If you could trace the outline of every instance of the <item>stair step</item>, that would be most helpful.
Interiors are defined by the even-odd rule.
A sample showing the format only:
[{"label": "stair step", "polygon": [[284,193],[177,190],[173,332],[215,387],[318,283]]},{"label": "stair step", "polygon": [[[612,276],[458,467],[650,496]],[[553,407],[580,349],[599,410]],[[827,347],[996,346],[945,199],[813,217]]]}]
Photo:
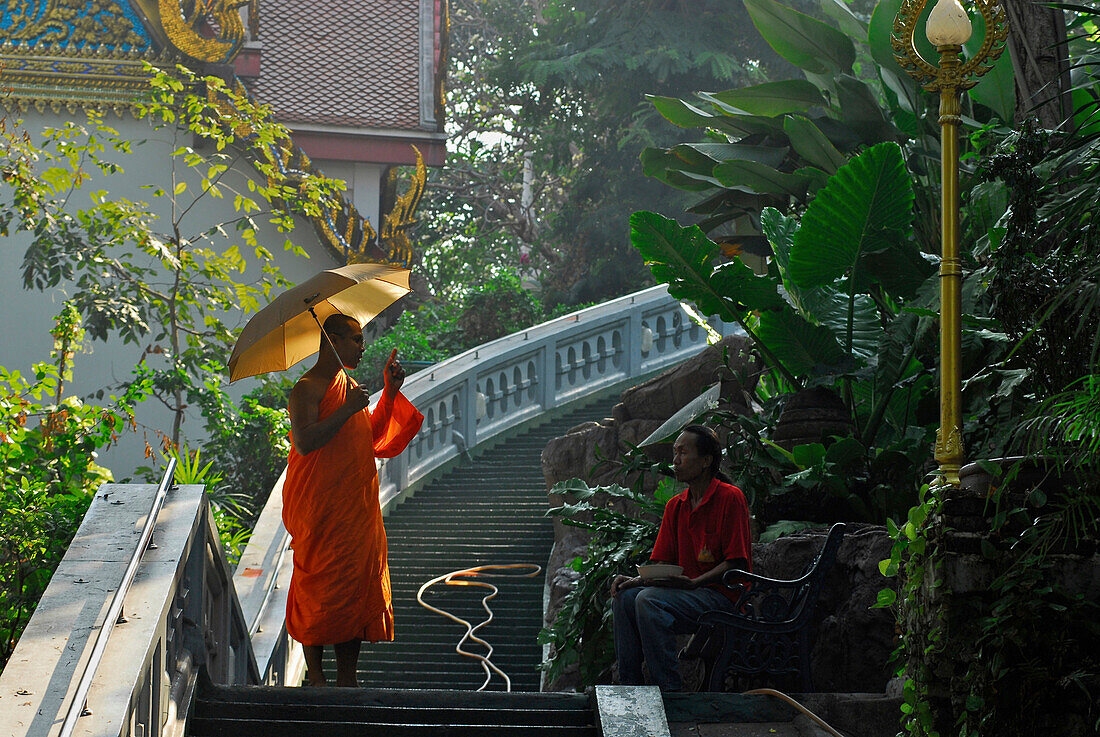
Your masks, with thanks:
[{"label": "stair step", "polygon": [[227,717],[240,720],[257,720],[299,722],[327,721],[334,722],[415,724],[447,724],[457,719],[472,725],[558,725],[585,726],[591,722],[591,714],[585,711],[526,708],[480,708],[445,709],[422,706],[343,704],[315,705],[220,701],[199,702],[196,706],[195,717],[215,719]]},{"label": "stair step", "polygon": [[310,733],[330,737],[445,737],[517,737],[521,735],[551,735],[555,737],[595,737],[599,734],[592,726],[480,725],[463,723],[460,712],[450,724],[396,724],[385,722],[343,722],[323,721],[299,722],[259,719],[255,720],[235,719],[193,719],[190,728],[192,737],[279,737],[283,735],[299,735],[305,729]]}]

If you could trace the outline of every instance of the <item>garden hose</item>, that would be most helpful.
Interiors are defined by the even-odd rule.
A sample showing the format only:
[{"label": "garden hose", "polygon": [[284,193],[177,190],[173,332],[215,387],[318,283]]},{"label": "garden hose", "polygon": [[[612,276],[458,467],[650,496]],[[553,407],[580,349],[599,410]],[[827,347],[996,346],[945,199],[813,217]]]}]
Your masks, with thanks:
[{"label": "garden hose", "polygon": [[[493,651],[492,645],[474,634],[482,627],[492,621],[493,615],[488,603],[500,590],[494,585],[486,581],[466,580],[457,577],[468,576],[509,576],[509,574],[499,574],[485,573],[489,571],[520,569],[527,569],[531,572],[520,574],[513,574],[509,577],[534,577],[540,575],[542,567],[534,564],[488,564],[454,571],[432,579],[421,586],[417,594],[417,601],[424,607],[466,627],[466,632],[455,647],[455,652],[463,656],[477,659],[485,673],[485,681],[476,691],[483,691],[489,683],[494,672],[504,679],[507,693],[511,691],[511,681],[507,674],[490,661]],[[426,603],[422,598],[425,591],[432,586],[441,582],[447,585],[464,586],[474,586],[491,590],[482,600],[482,606],[488,615],[487,619],[474,626],[467,621],[449,612]],[[462,646],[468,639],[487,648],[489,654],[485,656],[463,650]]]},{"label": "garden hose", "polygon": [[765,688],[759,688],[743,692],[743,695],[769,695],[781,699],[812,720],[821,727],[835,737],[846,737],[839,732],[807,708],[788,695],[775,689]]}]

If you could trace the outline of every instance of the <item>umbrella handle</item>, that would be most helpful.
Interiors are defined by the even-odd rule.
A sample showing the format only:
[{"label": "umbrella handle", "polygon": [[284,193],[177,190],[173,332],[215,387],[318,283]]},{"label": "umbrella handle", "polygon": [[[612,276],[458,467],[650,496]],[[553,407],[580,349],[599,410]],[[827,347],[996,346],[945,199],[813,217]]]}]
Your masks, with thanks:
[{"label": "umbrella handle", "polygon": [[314,308],[311,305],[308,310],[318,326],[322,335],[336,357],[341,370],[345,375],[346,378],[350,379],[339,355],[339,354],[327,333],[321,324],[315,312]]}]

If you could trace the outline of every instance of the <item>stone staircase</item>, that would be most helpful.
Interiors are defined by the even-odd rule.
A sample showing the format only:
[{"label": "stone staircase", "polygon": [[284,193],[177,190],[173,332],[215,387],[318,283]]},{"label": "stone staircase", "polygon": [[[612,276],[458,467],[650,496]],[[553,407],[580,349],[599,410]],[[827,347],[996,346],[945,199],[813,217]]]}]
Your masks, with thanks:
[{"label": "stone staircase", "polygon": [[589,695],[567,694],[468,692],[420,690],[400,691],[387,689],[295,688],[214,685],[207,678],[200,684],[188,730],[189,737],[302,737],[309,734],[330,737],[540,737],[600,737]]},{"label": "stone staircase", "polygon": [[[541,453],[547,442],[579,423],[608,416],[619,394],[608,393],[543,425],[520,434],[463,463],[398,505],[386,518],[395,618],[396,642],[364,644],[359,663],[359,686],[401,689],[435,689],[476,690],[486,682],[486,674],[477,660],[458,655],[454,650],[467,628],[421,606],[416,600],[417,591],[425,582],[458,569],[494,564],[533,564],[545,566],[553,541],[552,521],[546,517],[547,499],[541,468]],[[500,576],[477,577],[498,586],[499,592],[489,603],[494,619],[475,633],[493,646],[492,662],[510,677],[512,691],[538,692],[542,651],[536,637],[542,625],[544,575],[519,577],[524,571],[502,571]],[[425,593],[425,601],[477,625],[487,617],[481,603],[488,590],[471,586],[450,586],[438,583]],[[494,673],[485,690],[505,690],[505,680]],[[466,643],[463,649],[487,656],[487,650],[476,643]],[[326,652],[330,683],[334,681],[335,665],[330,652]]]}]

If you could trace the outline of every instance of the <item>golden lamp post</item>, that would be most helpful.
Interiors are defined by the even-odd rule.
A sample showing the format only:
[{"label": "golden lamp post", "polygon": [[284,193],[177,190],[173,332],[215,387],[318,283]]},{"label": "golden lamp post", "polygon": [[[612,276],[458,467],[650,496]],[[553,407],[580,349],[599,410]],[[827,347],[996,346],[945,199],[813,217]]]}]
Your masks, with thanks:
[{"label": "golden lamp post", "polygon": [[939,0],[929,14],[926,29],[927,38],[936,48],[941,59],[938,67],[921,56],[914,43],[915,28],[928,0],[905,0],[896,17],[891,40],[896,60],[925,90],[940,93],[939,120],[941,128],[941,202],[942,218],[940,344],[940,424],[934,453],[945,482],[957,487],[963,458],[961,407],[961,301],[962,265],[959,256],[958,229],[958,132],[961,93],[975,85],[978,77],[989,71],[1004,49],[1008,29],[1004,11],[997,0],[973,0],[985,22],[985,37],[980,48],[970,59],[962,60],[962,47],[970,38],[972,31],[970,18],[959,0]]}]

